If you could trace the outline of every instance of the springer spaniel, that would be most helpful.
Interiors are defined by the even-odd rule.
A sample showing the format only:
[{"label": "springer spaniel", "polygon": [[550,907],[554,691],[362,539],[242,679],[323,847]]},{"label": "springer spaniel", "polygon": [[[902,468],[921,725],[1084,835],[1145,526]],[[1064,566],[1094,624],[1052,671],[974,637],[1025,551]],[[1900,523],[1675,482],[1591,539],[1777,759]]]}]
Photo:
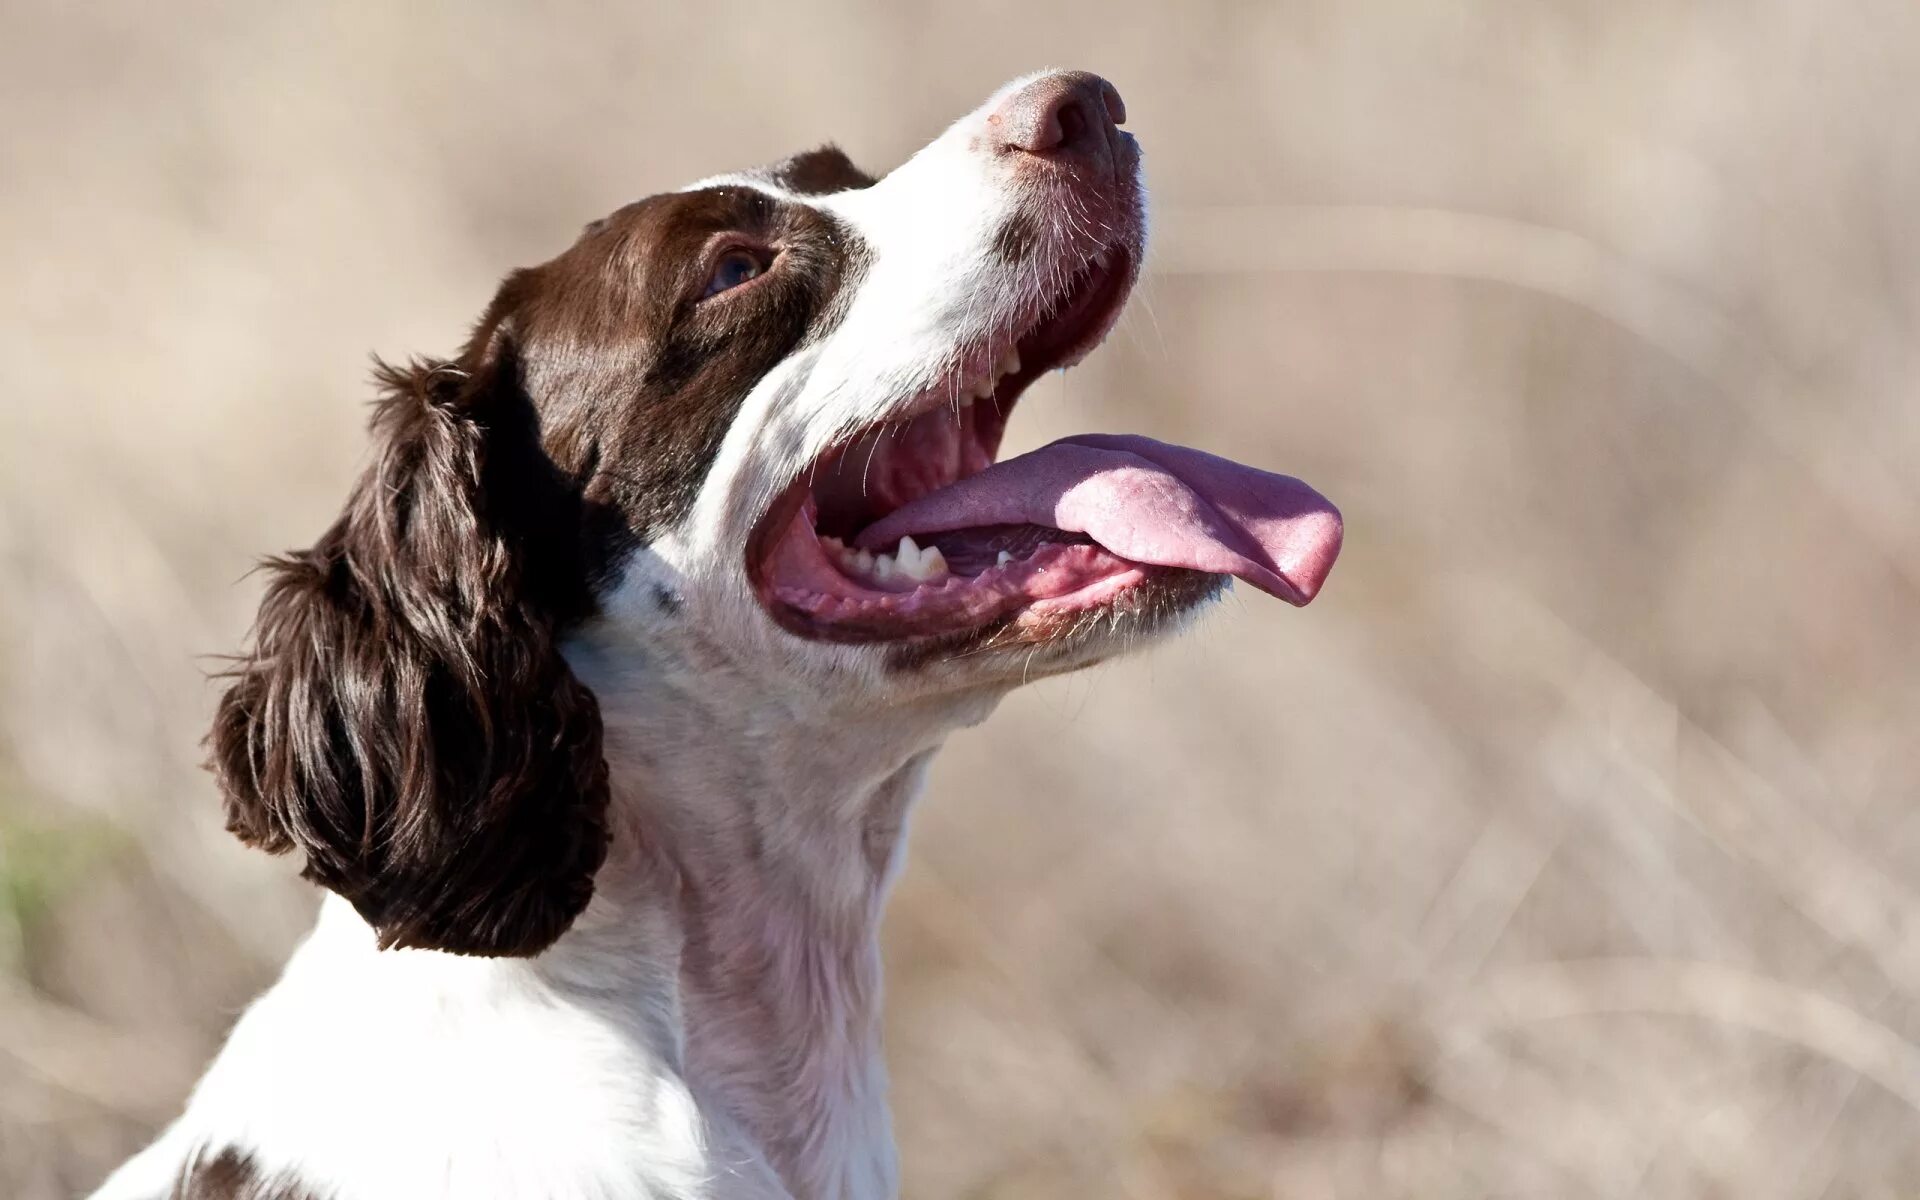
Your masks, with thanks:
[{"label": "springer spaniel", "polygon": [[636,202],[593,224],[557,259],[508,276],[458,357],[380,367],[373,461],[318,544],[272,562],[251,651],[235,667],[208,743],[232,831],[250,846],[302,855],[305,876],[333,893],[279,981],[245,1012],[178,1121],[102,1186],[101,1198],[396,1200],[562,1197],[881,1198],[898,1191],[879,1032],[877,924],[932,752],[1023,680],[1078,669],[1182,625],[1235,577],[1295,605],[1311,599],[1334,564],[1343,528],[1336,509],[1301,482],[1138,436],[1080,435],[996,464],[1004,422],[1031,380],[1086,356],[1113,324],[1140,267],[1146,226],[1138,150],[1114,87],[1092,74],[1048,72],[1011,83],[884,179],[869,178],[832,147]]}]

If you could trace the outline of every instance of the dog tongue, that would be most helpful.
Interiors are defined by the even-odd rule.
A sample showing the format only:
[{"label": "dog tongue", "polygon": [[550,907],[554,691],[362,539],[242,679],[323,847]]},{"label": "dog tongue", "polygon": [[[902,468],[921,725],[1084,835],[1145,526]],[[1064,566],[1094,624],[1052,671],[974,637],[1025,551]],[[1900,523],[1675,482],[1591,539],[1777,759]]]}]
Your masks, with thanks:
[{"label": "dog tongue", "polygon": [[861,532],[856,541],[868,549],[890,548],[903,535],[923,535],[988,525],[1031,524],[1085,534],[1115,555],[1139,563],[1230,574],[1288,602],[1303,606],[1315,596],[1331,569],[1342,543],[1342,519],[1335,506],[1299,480],[1245,466],[1207,453],[1138,436],[1083,435],[1066,438],[983,471],[904,505]]}]

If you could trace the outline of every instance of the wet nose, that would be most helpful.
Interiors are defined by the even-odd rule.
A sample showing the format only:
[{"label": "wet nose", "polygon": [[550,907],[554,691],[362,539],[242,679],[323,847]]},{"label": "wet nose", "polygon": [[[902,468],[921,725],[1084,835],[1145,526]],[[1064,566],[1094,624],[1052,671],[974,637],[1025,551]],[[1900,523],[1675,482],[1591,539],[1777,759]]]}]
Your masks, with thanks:
[{"label": "wet nose", "polygon": [[1078,159],[1101,162],[1110,159],[1117,126],[1125,123],[1125,105],[1115,87],[1099,75],[1081,71],[1062,71],[1037,78],[1005,98],[988,117],[988,124],[1004,146],[1043,158]]}]

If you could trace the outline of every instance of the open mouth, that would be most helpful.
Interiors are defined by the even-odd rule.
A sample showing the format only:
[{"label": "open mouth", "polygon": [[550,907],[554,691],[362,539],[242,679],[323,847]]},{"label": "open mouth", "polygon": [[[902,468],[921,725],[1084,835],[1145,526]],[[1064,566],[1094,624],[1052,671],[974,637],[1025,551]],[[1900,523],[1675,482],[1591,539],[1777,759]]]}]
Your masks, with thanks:
[{"label": "open mouth", "polygon": [[1156,592],[1191,603],[1211,594],[1230,575],[1297,605],[1308,603],[1325,579],[1342,541],[1339,511],[1306,484],[1197,451],[1133,435],[1072,436],[1006,462],[995,462],[1008,417],[1025,388],[1046,371],[1075,363],[1107,334],[1127,296],[1134,275],[1131,250],[1114,246],[1086,260],[1041,313],[966,351],[945,382],[826,454],[785,491],[759,523],[748,545],[748,572],[762,603],[781,626],[802,637],[845,642],[895,641],[1013,628],[1030,641],[1075,627],[1085,615],[1137,604]]}]

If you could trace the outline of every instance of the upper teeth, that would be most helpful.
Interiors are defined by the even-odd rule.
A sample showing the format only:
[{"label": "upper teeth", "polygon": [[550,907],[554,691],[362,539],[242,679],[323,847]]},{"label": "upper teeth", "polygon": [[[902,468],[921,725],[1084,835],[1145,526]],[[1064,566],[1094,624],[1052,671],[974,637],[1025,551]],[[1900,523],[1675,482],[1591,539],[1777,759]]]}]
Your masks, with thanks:
[{"label": "upper teeth", "polygon": [[989,371],[963,387],[960,402],[962,407],[970,406],[976,399],[987,399],[993,396],[1001,379],[1020,370],[1021,362],[1016,349],[1010,346]]}]

